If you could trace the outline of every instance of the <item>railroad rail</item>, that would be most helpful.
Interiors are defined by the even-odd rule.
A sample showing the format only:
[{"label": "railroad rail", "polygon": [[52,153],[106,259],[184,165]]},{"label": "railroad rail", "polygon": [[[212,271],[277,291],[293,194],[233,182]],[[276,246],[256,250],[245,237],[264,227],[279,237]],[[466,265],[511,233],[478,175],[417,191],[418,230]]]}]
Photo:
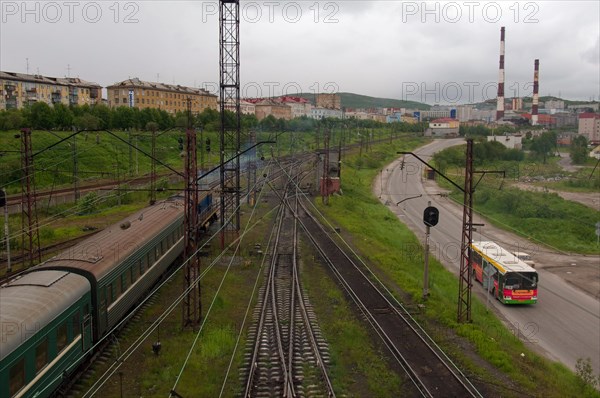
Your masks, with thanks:
[{"label": "railroad rail", "polygon": [[298,213],[299,222],[313,244],[348,295],[354,302],[397,362],[404,370],[419,395],[426,397],[483,397],[479,391],[422,328],[405,310],[394,304],[394,300],[383,286],[378,286],[368,277],[367,272],[359,263],[355,255],[348,255],[328,234],[302,202]]},{"label": "railroad rail", "polygon": [[242,378],[246,380],[244,393],[244,397],[271,397],[336,396],[326,369],[329,359],[327,344],[321,336],[314,313],[302,289],[298,274],[297,253],[297,221],[296,217],[297,197],[295,188],[292,195],[287,188],[281,198],[275,242],[270,264],[267,270],[267,281],[260,293],[260,298],[254,313],[256,325],[250,329],[246,356],[249,361],[246,368],[242,368]]}]

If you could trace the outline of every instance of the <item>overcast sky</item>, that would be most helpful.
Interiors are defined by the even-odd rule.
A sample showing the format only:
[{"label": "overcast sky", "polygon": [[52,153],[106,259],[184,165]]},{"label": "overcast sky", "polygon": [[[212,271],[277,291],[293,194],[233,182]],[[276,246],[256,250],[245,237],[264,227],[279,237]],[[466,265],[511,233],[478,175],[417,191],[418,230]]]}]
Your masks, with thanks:
[{"label": "overcast sky", "polygon": [[[463,2],[379,1],[267,1],[241,1],[241,74],[242,96],[256,97],[296,92],[350,92],[372,96],[421,101],[429,103],[465,103],[496,97],[498,75],[500,26],[506,26],[506,97],[531,95],[534,59],[540,59],[540,94],[580,100],[598,100],[600,93],[600,10],[598,1],[467,1]],[[0,51],[0,70],[26,73],[28,57],[29,73],[61,77],[68,74],[106,86],[133,76],[144,80],[204,87],[218,93],[219,59],[218,1],[55,1],[26,2],[1,0]]]}]

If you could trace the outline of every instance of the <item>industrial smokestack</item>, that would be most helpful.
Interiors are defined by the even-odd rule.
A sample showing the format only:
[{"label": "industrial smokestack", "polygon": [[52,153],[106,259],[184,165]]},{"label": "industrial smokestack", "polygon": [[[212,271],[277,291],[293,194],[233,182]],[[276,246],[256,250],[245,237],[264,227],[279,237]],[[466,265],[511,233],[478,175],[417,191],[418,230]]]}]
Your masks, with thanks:
[{"label": "industrial smokestack", "polygon": [[532,126],[536,126],[538,123],[538,110],[539,94],[538,96],[539,90],[539,59],[535,59],[534,64],[534,71],[533,90],[532,111],[532,115],[531,122]]},{"label": "industrial smokestack", "polygon": [[505,27],[501,27],[500,55],[499,66],[499,78],[497,100],[497,106],[496,121],[501,120],[504,116],[504,87],[505,77],[504,68],[505,46]]}]

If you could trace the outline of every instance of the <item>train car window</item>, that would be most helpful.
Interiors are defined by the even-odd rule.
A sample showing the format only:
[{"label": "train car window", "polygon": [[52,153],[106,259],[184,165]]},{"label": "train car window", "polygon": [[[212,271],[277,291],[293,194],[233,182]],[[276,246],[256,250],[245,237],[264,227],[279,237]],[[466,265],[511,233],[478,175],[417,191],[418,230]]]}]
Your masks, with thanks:
[{"label": "train car window", "polygon": [[166,239],[167,249],[171,247],[172,238],[171,234],[168,234]]},{"label": "train car window", "polygon": [[57,332],[57,352],[61,351],[66,347],[67,343],[67,324],[68,323],[64,322],[58,327]]},{"label": "train car window", "polygon": [[111,283],[106,286],[106,296],[107,306],[109,306],[112,304],[113,300],[113,284]]},{"label": "train car window", "polygon": [[36,373],[40,371],[48,362],[48,340],[49,339],[45,338],[44,339],[36,348],[36,358],[35,362],[36,366]]},{"label": "train car window", "polygon": [[74,338],[78,336],[81,332],[81,326],[80,321],[79,312],[77,312],[73,315],[72,319],[73,331],[73,336]]},{"label": "train car window", "polygon": [[147,256],[147,269],[150,269],[152,266],[154,259],[154,255],[153,251],[150,251]]},{"label": "train car window", "polygon": [[131,284],[132,284],[136,281],[138,276],[137,273],[139,269],[139,266],[135,265],[134,264],[131,268]]},{"label": "train car window", "polygon": [[131,268],[127,270],[126,270],[124,274],[124,283],[123,290],[127,290],[132,283],[132,277]]},{"label": "train car window", "polygon": [[89,305],[87,302],[84,306],[84,316],[89,315],[90,312]]},{"label": "train car window", "polygon": [[140,276],[145,272],[145,258],[141,258],[139,262]]},{"label": "train car window", "polygon": [[25,373],[24,358],[22,358],[10,369],[9,376],[9,396],[14,396],[25,384]]}]

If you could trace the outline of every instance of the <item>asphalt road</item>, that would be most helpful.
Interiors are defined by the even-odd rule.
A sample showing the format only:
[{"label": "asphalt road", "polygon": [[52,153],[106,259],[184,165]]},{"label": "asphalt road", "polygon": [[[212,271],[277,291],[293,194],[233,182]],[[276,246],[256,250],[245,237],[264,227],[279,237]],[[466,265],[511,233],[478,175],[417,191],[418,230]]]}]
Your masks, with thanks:
[{"label": "asphalt road", "polygon": [[[555,266],[575,266],[580,262],[589,262],[588,266],[597,267],[600,262],[599,256],[574,257],[560,253],[553,253],[550,249],[534,246],[528,240],[491,226],[489,222],[475,215],[474,222],[486,224],[473,233],[473,240],[491,240],[510,250],[519,247],[523,251],[537,252],[536,260],[539,279],[538,304],[526,306],[507,306],[490,297],[479,283],[474,284],[473,293],[495,310],[508,327],[524,341],[529,347],[553,360],[559,361],[574,370],[577,359],[590,357],[596,374],[600,373],[600,301],[571,285],[558,276],[543,268]],[[374,185],[374,191],[387,206],[424,241],[425,227],[422,221],[423,212],[429,200],[440,210],[440,220],[437,226],[431,228],[430,245],[431,251],[449,270],[458,275],[462,213],[462,208],[450,200],[435,194],[442,192],[434,182],[422,180],[424,165],[407,154],[402,169],[400,159],[385,167]],[[426,161],[430,160],[432,154],[447,147],[464,143],[463,139],[437,140],[415,152]]]}]

